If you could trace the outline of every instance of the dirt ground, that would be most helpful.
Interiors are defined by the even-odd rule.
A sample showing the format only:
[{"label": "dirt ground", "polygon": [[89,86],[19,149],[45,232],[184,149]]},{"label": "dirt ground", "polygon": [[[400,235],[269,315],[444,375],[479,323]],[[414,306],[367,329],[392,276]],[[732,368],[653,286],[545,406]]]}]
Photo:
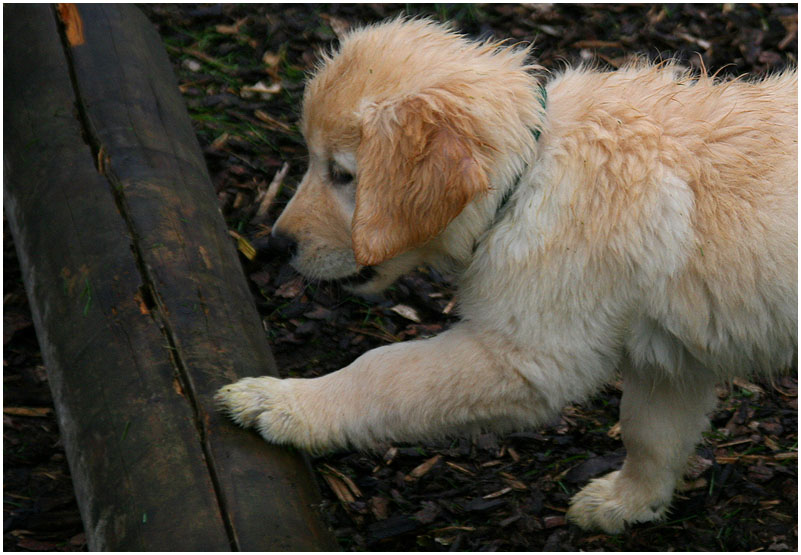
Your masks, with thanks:
[{"label": "dirt ground", "polygon": [[[787,375],[757,382],[745,376],[719,388],[720,403],[694,460],[695,468],[665,522],[634,526],[621,536],[582,532],[563,518],[570,497],[591,478],[619,467],[624,456],[617,423],[620,383],[615,383],[582,405],[569,407],[548,426],[504,435],[486,434],[435,443],[380,446],[375,453],[340,453],[313,460],[323,495],[322,514],[345,550],[406,551],[578,550],[697,551],[797,551],[797,369]],[[143,9],[159,29],[174,65],[230,229],[259,246],[304,172],[305,149],[296,126],[305,73],[313,66],[318,49],[329,46],[349,27],[402,13],[402,5],[147,5]],[[614,68],[636,53],[652,59],[678,58],[685,65],[730,75],[771,73],[797,61],[797,7],[793,5],[488,5],[404,5],[411,12],[454,22],[465,34],[534,41],[538,63],[548,68],[589,60]],[[383,298],[365,300],[328,285],[304,282],[283,260],[261,258],[243,262],[283,376],[312,377],[336,370],[374,346],[435,334],[456,322],[451,278],[423,268],[399,281]],[[87,549],[10,233],[4,227],[4,466],[4,550],[62,551]],[[256,217],[258,205],[281,185],[263,219]]]}]

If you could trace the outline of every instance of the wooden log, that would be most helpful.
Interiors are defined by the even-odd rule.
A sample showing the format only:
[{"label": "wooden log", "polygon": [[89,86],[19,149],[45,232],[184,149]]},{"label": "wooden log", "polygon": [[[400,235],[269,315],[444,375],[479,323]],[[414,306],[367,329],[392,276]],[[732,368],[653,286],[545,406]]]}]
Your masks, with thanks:
[{"label": "wooden log", "polygon": [[337,547],[315,510],[320,498],[305,458],[231,425],[214,410],[213,394],[220,386],[245,376],[276,374],[273,358],[233,246],[230,242],[200,150],[160,39],[144,16],[131,5],[18,5],[4,5],[4,123],[5,211],[14,236],[90,548],[94,550],[184,551],[209,550],[331,550]]}]

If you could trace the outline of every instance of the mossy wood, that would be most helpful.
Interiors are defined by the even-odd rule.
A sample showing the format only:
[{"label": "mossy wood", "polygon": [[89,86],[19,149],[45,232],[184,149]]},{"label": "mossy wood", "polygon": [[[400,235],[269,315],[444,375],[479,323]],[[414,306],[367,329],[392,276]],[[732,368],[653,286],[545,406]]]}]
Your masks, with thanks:
[{"label": "mossy wood", "polygon": [[213,395],[217,388],[240,377],[276,373],[273,358],[217,203],[204,161],[159,36],[141,13],[131,5],[39,5],[4,5],[4,193],[6,214],[14,235],[90,548],[96,550],[327,550],[336,547],[315,510],[319,495],[304,459],[233,426],[214,411]]}]

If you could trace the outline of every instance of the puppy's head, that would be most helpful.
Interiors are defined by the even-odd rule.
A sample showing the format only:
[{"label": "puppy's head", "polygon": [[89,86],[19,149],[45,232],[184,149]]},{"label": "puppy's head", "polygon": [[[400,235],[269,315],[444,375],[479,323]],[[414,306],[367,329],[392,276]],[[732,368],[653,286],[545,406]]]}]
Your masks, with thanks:
[{"label": "puppy's head", "polygon": [[424,20],[396,20],[352,32],[344,39],[338,51],[325,58],[305,90],[302,127],[309,149],[309,168],[296,193],[275,225],[275,233],[290,237],[298,246],[292,262],[300,272],[315,279],[338,279],[369,275],[360,286],[363,291],[378,290],[431,255],[433,242],[469,204],[492,193],[497,166],[531,142],[530,129],[540,124],[541,114],[536,97],[536,81],[526,64],[527,51],[489,43],[472,43],[447,28]]}]

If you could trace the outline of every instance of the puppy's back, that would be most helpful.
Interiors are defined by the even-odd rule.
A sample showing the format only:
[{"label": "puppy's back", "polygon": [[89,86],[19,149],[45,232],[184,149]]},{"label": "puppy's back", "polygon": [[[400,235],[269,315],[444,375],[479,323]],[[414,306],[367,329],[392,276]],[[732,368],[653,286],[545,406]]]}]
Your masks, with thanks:
[{"label": "puppy's back", "polygon": [[639,66],[612,73],[572,70],[556,78],[550,88],[549,123],[561,146],[574,159],[581,159],[584,184],[571,204],[595,223],[584,240],[618,245],[611,250],[642,266],[643,316],[652,328],[677,340],[694,356],[722,375],[782,368],[792,363],[797,346],[797,72],[792,70],[758,81],[734,80],[718,83],[712,77],[681,74],[673,67]]}]

